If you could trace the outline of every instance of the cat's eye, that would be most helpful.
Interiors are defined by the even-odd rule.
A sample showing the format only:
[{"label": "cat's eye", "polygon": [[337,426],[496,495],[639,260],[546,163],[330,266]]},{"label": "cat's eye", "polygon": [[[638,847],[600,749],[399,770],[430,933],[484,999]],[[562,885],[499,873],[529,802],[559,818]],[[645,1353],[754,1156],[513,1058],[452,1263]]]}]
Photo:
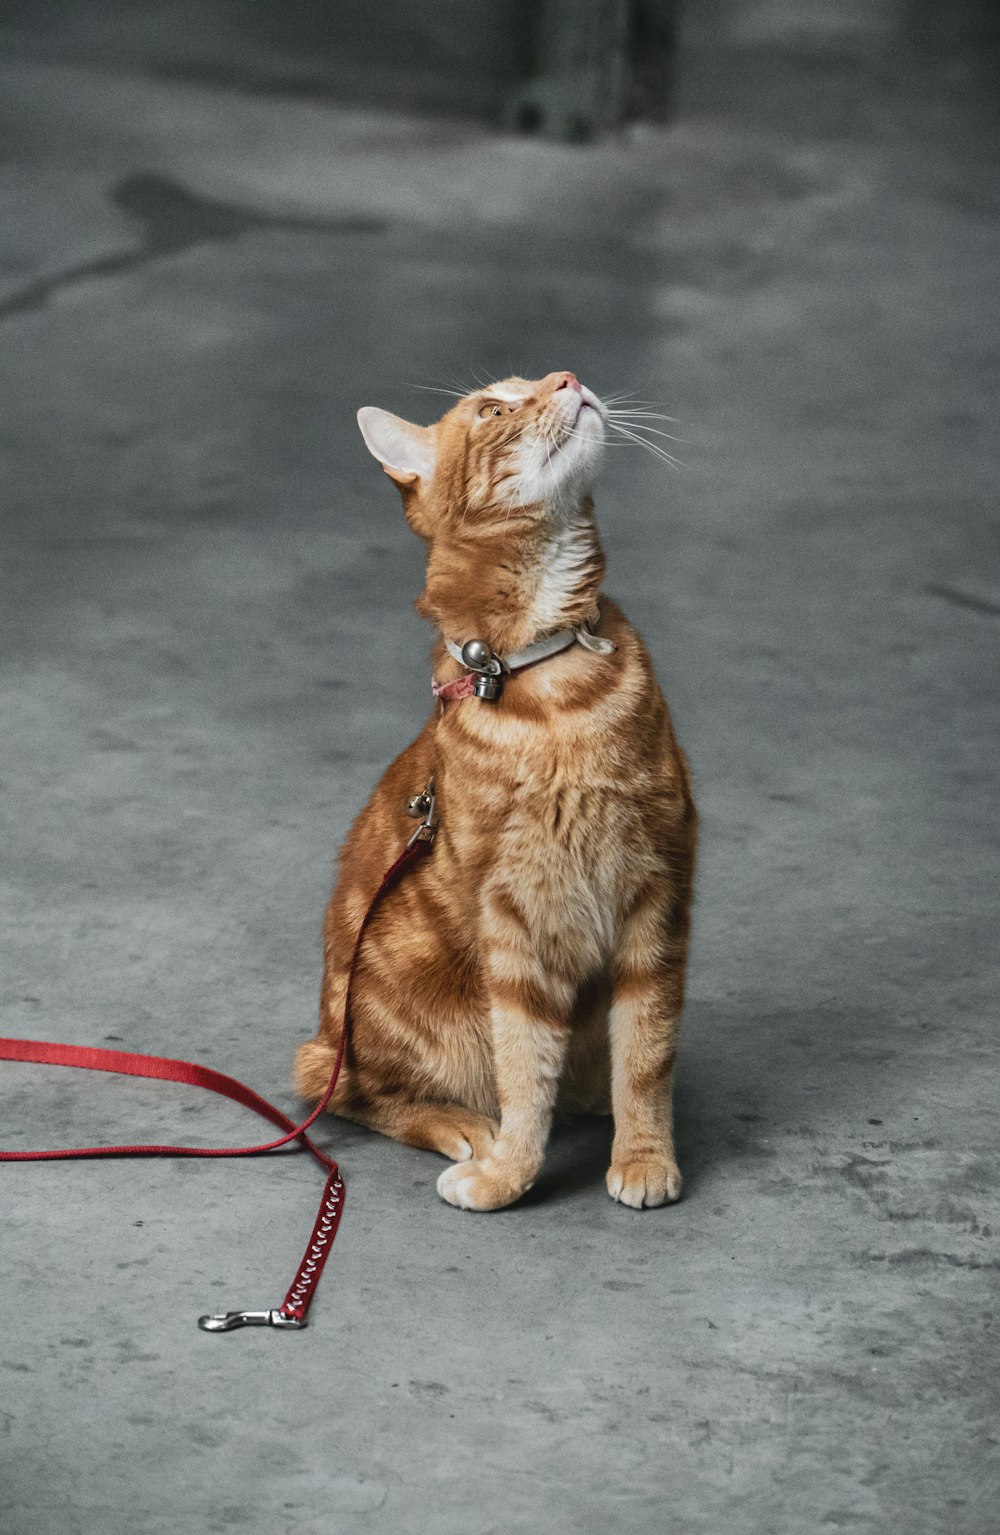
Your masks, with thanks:
[{"label": "cat's eye", "polygon": [[487,402],[480,407],[478,414],[480,419],[492,417],[499,417],[503,415],[503,407],[495,402]]}]

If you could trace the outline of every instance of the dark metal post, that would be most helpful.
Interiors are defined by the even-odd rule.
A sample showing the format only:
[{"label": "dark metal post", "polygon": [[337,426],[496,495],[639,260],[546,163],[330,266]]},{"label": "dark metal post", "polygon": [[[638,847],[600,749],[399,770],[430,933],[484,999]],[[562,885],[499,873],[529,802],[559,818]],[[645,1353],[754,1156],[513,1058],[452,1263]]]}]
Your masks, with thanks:
[{"label": "dark metal post", "polygon": [[636,115],[659,118],[666,115],[665,103],[676,20],[677,0],[538,0],[532,11],[533,29],[527,78],[513,93],[508,114],[509,124],[518,130],[571,141],[583,141]]}]

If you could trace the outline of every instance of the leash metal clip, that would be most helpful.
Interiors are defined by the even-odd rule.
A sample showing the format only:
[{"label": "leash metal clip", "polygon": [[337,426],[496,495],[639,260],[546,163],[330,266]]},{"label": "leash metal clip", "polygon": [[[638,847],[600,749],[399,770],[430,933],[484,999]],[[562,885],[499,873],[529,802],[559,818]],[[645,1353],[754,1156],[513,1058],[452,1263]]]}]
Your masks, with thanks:
[{"label": "leash metal clip", "polygon": [[224,1314],[204,1315],[198,1318],[198,1325],[203,1330],[211,1332],[227,1331],[250,1325],[300,1329],[307,1325],[304,1320],[287,1316],[279,1309],[252,1311],[232,1311]]},{"label": "leash metal clip", "polygon": [[414,831],[406,845],[407,851],[419,842],[432,843],[436,835],[437,827],[435,821],[436,795],[433,775],[431,776],[424,790],[410,799],[407,804],[407,813],[412,816],[423,815],[421,823]]}]

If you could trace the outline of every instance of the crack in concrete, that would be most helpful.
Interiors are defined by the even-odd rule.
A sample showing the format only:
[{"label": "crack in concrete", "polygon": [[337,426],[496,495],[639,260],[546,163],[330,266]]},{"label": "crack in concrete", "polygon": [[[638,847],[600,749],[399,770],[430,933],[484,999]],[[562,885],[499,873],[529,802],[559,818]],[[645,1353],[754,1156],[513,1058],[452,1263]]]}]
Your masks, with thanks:
[{"label": "crack in concrete", "polygon": [[974,1256],[964,1257],[952,1253],[924,1248],[912,1248],[893,1253],[867,1253],[863,1255],[865,1262],[880,1262],[892,1267],[926,1264],[940,1265],[970,1270],[993,1270],[1000,1269],[1000,1260],[988,1259],[980,1259]]},{"label": "crack in concrete", "polygon": [[0,304],[0,320],[42,308],[54,293],[89,280],[131,272],[164,256],[178,254],[197,245],[228,243],[255,229],[280,229],[312,233],[345,234],[380,234],[387,228],[387,220],[360,215],[329,219],[263,213],[248,206],[199,197],[172,179],[152,174],[138,174],[124,178],[112,189],[111,202],[144,226],[144,238],[139,246],[83,262],[32,282]]}]

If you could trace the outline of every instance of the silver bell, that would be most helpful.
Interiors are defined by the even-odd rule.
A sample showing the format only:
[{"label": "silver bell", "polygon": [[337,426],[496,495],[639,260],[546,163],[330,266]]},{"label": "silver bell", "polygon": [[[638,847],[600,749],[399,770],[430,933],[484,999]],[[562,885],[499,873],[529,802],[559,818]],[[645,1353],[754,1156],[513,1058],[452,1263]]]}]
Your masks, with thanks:
[{"label": "silver bell", "polygon": [[431,808],[431,797],[426,790],[413,796],[407,801],[406,812],[409,817],[417,819],[426,816]]},{"label": "silver bell", "polygon": [[477,676],[473,691],[476,698],[491,701],[496,700],[501,693],[502,681],[499,675],[483,673]]},{"label": "silver bell", "polygon": [[472,670],[481,671],[489,670],[494,659],[492,649],[483,641],[474,639],[465,643],[462,648],[461,655],[463,664]]}]

